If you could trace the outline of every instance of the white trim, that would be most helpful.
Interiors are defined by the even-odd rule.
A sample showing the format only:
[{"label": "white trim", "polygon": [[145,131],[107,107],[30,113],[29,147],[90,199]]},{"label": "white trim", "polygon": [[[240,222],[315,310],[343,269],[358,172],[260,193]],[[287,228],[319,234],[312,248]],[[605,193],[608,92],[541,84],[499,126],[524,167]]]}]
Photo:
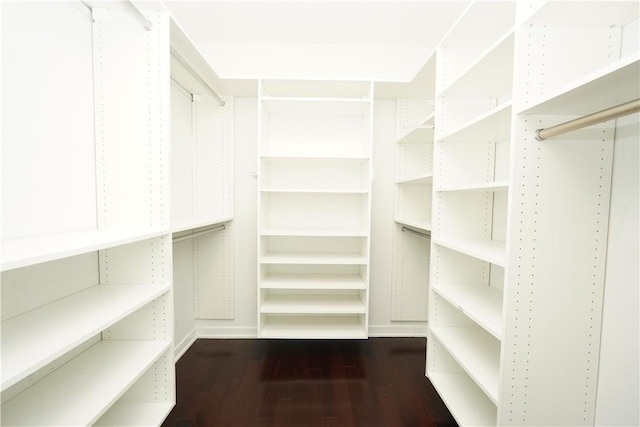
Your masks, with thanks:
[{"label": "white trim", "polygon": [[369,325],[368,332],[368,336],[372,338],[377,337],[427,337],[427,322],[419,323],[413,323],[403,322],[402,324],[386,325]]},{"label": "white trim", "polygon": [[177,363],[178,361],[191,346],[193,345],[197,338],[196,330],[194,328],[187,336],[178,343],[175,344],[174,355],[174,362]]},{"label": "white trim", "polygon": [[223,338],[250,339],[254,339],[258,338],[257,327],[229,327],[207,326],[196,327],[196,338]]}]

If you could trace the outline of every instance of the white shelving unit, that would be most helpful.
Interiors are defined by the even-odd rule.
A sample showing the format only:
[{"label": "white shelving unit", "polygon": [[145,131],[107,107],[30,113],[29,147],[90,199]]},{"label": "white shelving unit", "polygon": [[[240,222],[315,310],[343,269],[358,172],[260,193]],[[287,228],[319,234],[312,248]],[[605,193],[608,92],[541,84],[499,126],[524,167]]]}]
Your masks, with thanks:
[{"label": "white shelving unit", "polygon": [[638,2],[551,1],[531,2],[476,1],[471,4],[437,49],[433,222],[429,324],[426,373],[460,425],[594,425],[609,198],[615,122],[609,122],[541,142],[535,140],[535,130],[638,98]]},{"label": "white shelving unit", "polygon": [[198,322],[214,319],[232,320],[235,315],[235,290],[232,271],[233,261],[233,126],[234,98],[222,95],[221,81],[176,22],[171,20],[171,230],[176,240],[173,247],[175,316],[175,341],[176,355],[181,356],[198,336]]},{"label": "white shelving unit", "polygon": [[372,84],[361,82],[331,82],[261,81],[259,95],[259,199],[258,336],[264,338],[367,338],[371,170]]},{"label": "white shelving unit", "polygon": [[501,401],[500,390],[505,268],[507,264],[507,213],[511,187],[510,176],[512,98],[516,12],[516,2],[478,1],[471,4],[437,49],[436,60],[436,126],[434,148],[434,175],[433,228],[428,343],[426,373],[460,425],[496,425]]},{"label": "white shelving unit", "polygon": [[[188,51],[188,41],[179,33],[176,40],[169,14],[160,2],[135,3],[151,25],[145,29],[136,11],[122,2],[96,4],[79,2],[27,3],[2,3],[3,99],[2,178],[2,356],[2,425],[83,425],[158,426],[175,404],[172,234],[230,218],[229,204],[212,214],[208,206],[220,206],[217,200],[203,199],[203,190],[193,199],[197,204],[182,204],[186,192],[170,192],[189,179],[174,162],[185,159],[172,152],[170,129],[170,51],[175,43]],[[218,190],[227,186],[228,177],[215,177],[201,173],[196,179],[220,182]],[[199,146],[194,156],[205,161],[220,154]],[[176,211],[187,207],[189,216]]]},{"label": "white shelving unit", "polygon": [[432,226],[431,213],[433,182],[433,156],[434,114],[433,107],[435,75],[435,56],[432,55],[413,80],[412,99],[397,99],[396,104],[395,177],[394,200],[393,277],[391,301],[391,318],[395,321],[413,321],[426,322],[427,318],[429,271],[430,234]]}]

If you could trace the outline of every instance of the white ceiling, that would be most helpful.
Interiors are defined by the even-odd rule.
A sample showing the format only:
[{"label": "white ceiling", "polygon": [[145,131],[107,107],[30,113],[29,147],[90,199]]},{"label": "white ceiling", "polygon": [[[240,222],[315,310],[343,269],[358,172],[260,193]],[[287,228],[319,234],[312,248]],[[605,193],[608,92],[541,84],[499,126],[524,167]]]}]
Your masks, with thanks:
[{"label": "white ceiling", "polygon": [[339,1],[333,0],[252,0],[201,1],[169,0],[165,2],[176,20],[220,77],[226,79],[286,78],[397,81],[408,81],[412,79],[434,50],[440,40],[462,12],[469,2],[460,0],[384,1],[358,0]]}]

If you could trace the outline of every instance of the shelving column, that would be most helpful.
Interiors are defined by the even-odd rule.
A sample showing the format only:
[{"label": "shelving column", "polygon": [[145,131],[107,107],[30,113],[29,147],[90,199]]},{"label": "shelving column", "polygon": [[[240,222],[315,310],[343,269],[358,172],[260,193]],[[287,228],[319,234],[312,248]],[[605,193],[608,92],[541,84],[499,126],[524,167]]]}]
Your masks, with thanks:
[{"label": "shelving column", "polygon": [[[421,100],[411,99],[397,99],[395,159],[394,217],[395,225],[393,247],[393,278],[391,302],[391,318],[395,321],[426,321],[427,317],[432,194],[433,186],[433,100],[425,98]],[[425,67],[435,68],[435,54]],[[423,93],[433,93],[433,88],[423,88]]]},{"label": "shelving column", "polygon": [[368,311],[371,165],[372,84],[367,82],[261,81],[259,100],[259,197],[258,336],[263,338],[367,338]]},{"label": "shelving column", "polygon": [[[501,425],[596,425],[596,403],[600,393],[598,381],[600,362],[604,290],[608,253],[609,213],[613,156],[618,132],[638,138],[637,115],[635,129],[620,127],[623,119],[612,120],[542,141],[535,140],[535,131],[636,99],[640,95],[639,3],[635,2],[585,1],[573,2],[547,1],[530,11],[517,30],[514,99],[512,188],[510,204],[511,224],[507,279],[508,291],[505,297],[505,326],[501,386],[503,398],[498,420]],[[619,393],[627,393],[621,383]],[[527,8],[519,4],[523,14]]]},{"label": "shelving column", "polygon": [[501,400],[500,389],[504,285],[507,240],[507,216],[511,146],[511,126],[514,44],[515,2],[477,1],[470,5],[437,49],[436,66],[436,92],[433,194],[433,221],[426,373],[460,425],[495,425]]}]

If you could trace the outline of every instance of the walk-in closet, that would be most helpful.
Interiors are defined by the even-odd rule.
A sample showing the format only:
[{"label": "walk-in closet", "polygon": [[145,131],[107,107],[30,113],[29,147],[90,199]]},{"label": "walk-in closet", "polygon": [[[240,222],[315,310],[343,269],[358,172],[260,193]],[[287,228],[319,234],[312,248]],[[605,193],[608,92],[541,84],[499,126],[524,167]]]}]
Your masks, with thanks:
[{"label": "walk-in closet", "polygon": [[398,0],[37,1],[0,2],[2,130],[1,149],[0,426],[388,426],[411,425],[472,426],[628,426],[640,424],[640,3],[636,0]]}]

